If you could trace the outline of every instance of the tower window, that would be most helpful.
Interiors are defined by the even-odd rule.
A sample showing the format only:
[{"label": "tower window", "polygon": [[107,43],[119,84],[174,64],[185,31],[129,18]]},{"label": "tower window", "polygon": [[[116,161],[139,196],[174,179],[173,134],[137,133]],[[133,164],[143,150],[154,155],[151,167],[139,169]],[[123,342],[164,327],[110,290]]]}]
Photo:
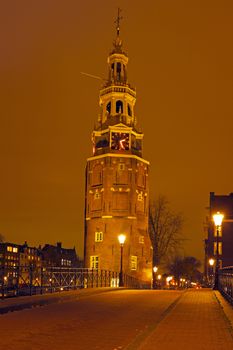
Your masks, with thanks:
[{"label": "tower window", "polygon": [[143,194],[141,193],[139,193],[137,198],[139,202],[140,201],[143,201]]},{"label": "tower window", "polygon": [[109,102],[106,107],[107,112],[110,114],[111,112],[111,102]]},{"label": "tower window", "polygon": [[118,170],[121,171],[125,170],[125,164],[123,163],[119,163],[118,166]]},{"label": "tower window", "polygon": [[100,193],[96,192],[95,191],[94,198],[95,199],[100,199]]},{"label": "tower window", "polygon": [[95,242],[102,242],[103,240],[103,232],[98,231],[96,232],[95,233]]},{"label": "tower window", "polygon": [[117,80],[120,80],[121,74],[121,63],[118,62],[117,65]]},{"label": "tower window", "polygon": [[131,116],[132,116],[132,112],[131,107],[128,103],[128,115]]},{"label": "tower window", "polygon": [[123,111],[123,102],[120,100],[119,99],[116,103],[116,113],[122,113]]},{"label": "tower window", "polygon": [[99,267],[99,257],[97,256],[90,256],[90,268],[93,269],[98,269]]},{"label": "tower window", "polygon": [[145,236],[141,235],[139,237],[139,242],[140,244],[144,244],[144,237]]},{"label": "tower window", "polygon": [[131,266],[131,270],[137,270],[137,256],[132,256],[131,254],[131,262],[130,260]]}]

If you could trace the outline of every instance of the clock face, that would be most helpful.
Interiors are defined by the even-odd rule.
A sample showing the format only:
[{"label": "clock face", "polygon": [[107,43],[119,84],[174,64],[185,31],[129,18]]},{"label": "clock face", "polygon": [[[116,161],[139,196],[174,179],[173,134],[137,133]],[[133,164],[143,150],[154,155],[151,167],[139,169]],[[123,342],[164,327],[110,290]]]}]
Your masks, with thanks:
[{"label": "clock face", "polygon": [[111,138],[111,149],[114,150],[129,150],[129,133],[113,132],[112,131]]}]

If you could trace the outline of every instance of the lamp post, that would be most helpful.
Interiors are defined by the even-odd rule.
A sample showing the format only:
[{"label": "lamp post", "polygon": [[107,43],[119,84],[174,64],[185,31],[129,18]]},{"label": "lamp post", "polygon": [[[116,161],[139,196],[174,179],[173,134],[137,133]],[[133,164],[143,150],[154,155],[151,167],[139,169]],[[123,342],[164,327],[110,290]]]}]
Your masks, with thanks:
[{"label": "lamp post", "polygon": [[156,274],[158,270],[158,268],[159,267],[155,266],[153,268],[153,289],[156,289],[157,285],[156,280]]},{"label": "lamp post", "polygon": [[215,261],[213,258],[210,258],[208,262],[209,262],[210,268],[210,273],[208,273],[208,282],[211,286],[213,283],[213,268]]},{"label": "lamp post", "polygon": [[118,237],[119,242],[120,244],[121,250],[120,265],[119,282],[119,287],[123,287],[124,286],[123,275],[123,247],[126,237],[124,234],[120,234]]},{"label": "lamp post", "polygon": [[160,273],[157,277],[158,283],[158,288],[161,289],[161,282],[162,276]]},{"label": "lamp post", "polygon": [[214,290],[218,290],[218,277],[220,264],[219,263],[219,232],[221,228],[222,222],[224,215],[219,212],[217,212],[217,213],[213,215],[214,223],[216,227],[216,262],[215,275]]}]

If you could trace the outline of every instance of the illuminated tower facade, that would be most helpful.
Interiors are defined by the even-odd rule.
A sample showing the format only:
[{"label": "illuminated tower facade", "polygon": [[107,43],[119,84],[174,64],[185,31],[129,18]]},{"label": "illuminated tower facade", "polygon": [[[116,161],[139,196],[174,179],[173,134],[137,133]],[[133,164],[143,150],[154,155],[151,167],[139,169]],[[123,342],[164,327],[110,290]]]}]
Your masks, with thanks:
[{"label": "illuminated tower facade", "polygon": [[122,42],[120,38],[119,19],[118,14],[117,25],[117,32],[112,51],[108,57],[108,78],[100,91],[99,99],[100,113],[97,123],[92,135],[93,149],[93,156],[87,159],[86,176],[85,228],[85,267],[116,271],[120,271],[120,246],[118,240],[118,235],[123,233],[126,237],[123,252],[123,272],[148,283],[151,281],[152,267],[152,249],[148,232],[149,188],[148,174],[149,170],[149,162],[142,157],[143,139],[143,133],[137,130],[134,108],[136,100],[136,90],[129,85],[127,73],[128,58],[122,47]]}]

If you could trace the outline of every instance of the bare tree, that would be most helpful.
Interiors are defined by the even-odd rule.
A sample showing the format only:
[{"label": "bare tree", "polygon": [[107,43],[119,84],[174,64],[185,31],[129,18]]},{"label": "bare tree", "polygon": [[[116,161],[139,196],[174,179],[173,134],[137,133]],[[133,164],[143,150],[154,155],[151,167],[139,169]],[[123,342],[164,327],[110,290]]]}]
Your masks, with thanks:
[{"label": "bare tree", "polygon": [[183,240],[181,236],[181,232],[183,224],[183,216],[179,213],[175,213],[170,209],[168,200],[163,196],[159,196],[157,200],[150,203],[149,218],[149,229],[150,237],[152,242],[153,250],[153,262],[154,266],[157,266],[163,264],[167,261],[169,257],[173,256],[181,245]]},{"label": "bare tree", "polygon": [[195,257],[189,256],[185,257],[175,256],[172,261],[168,264],[167,268],[169,272],[173,275],[178,285],[180,285],[180,279],[181,277],[186,278],[186,280],[195,282],[200,281],[201,281],[202,275],[199,269],[201,266],[201,262],[197,259]]}]

